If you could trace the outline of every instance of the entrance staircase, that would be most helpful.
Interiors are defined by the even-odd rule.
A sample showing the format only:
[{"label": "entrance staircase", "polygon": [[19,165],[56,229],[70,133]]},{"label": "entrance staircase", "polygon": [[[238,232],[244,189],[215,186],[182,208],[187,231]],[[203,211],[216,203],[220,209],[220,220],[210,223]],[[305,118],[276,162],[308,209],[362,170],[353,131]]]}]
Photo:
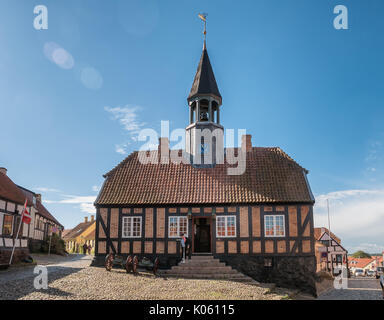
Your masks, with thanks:
[{"label": "entrance staircase", "polygon": [[173,277],[191,279],[200,279],[223,280],[242,282],[252,283],[257,284],[257,281],[235,270],[230,266],[226,266],[225,263],[221,262],[217,259],[216,259],[211,255],[193,255],[190,260],[186,259],[185,263],[180,262],[177,266],[174,266],[170,269],[161,271],[161,275],[165,277]]}]

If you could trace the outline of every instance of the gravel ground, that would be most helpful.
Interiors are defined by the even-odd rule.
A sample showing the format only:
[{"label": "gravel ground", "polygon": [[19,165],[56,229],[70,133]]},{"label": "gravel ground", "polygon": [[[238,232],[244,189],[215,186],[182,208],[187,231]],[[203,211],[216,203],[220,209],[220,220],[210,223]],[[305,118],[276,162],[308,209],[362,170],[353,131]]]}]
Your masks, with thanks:
[{"label": "gravel ground", "polygon": [[186,299],[219,300],[223,299],[260,300],[272,300],[285,299],[293,292],[279,288],[270,290],[268,285],[260,285],[218,280],[192,280],[156,277],[148,273],[141,272],[138,276],[127,274],[123,269],[114,269],[108,273],[104,268],[90,267],[84,265],[89,264],[90,258],[82,258],[78,260],[48,266],[49,288],[45,290],[36,290],[33,286],[33,268],[24,271],[24,277],[9,276],[9,281],[4,280],[0,282],[0,300],[9,299],[19,299],[38,300],[57,299],[61,300],[69,299],[80,300],[97,299],[110,300],[114,299],[123,300],[152,299],[156,300],[175,299]]}]

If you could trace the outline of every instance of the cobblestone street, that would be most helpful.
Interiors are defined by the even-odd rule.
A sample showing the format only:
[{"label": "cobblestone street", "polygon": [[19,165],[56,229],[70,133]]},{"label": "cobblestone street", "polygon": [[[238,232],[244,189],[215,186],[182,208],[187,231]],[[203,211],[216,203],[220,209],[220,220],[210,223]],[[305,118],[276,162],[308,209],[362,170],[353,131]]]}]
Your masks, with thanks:
[{"label": "cobblestone street", "polygon": [[382,296],[382,292],[380,287],[379,280],[372,278],[363,278],[359,279],[353,278],[348,280],[348,289],[343,290],[339,290],[333,289],[325,293],[318,298],[318,300],[383,300]]},{"label": "cobblestone street", "polygon": [[158,300],[169,299],[183,299],[222,300],[226,299],[257,300],[275,300],[286,299],[291,292],[286,289],[276,288],[271,292],[268,285],[219,280],[191,280],[172,278],[155,277],[151,274],[142,272],[138,275],[126,274],[125,270],[117,269],[107,272],[104,268],[90,267],[91,256],[72,255],[68,257],[36,257],[39,264],[46,264],[48,269],[49,288],[45,290],[36,290],[33,285],[33,280],[36,275],[33,272],[34,266],[23,268],[18,268],[0,273],[0,300],[9,299],[30,299],[34,300],[71,299],[77,300],[100,299],[110,300],[114,299],[123,300],[150,299]]}]

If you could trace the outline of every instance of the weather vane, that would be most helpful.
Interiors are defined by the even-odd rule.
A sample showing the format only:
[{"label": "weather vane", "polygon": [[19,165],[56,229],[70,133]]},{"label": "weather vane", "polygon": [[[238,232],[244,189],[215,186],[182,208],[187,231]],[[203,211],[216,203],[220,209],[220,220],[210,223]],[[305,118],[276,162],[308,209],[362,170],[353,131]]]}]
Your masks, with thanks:
[{"label": "weather vane", "polygon": [[202,14],[198,14],[199,18],[203,21],[204,21],[204,33],[203,31],[204,37],[204,44],[206,40],[206,19],[208,15],[207,13],[200,13]]}]

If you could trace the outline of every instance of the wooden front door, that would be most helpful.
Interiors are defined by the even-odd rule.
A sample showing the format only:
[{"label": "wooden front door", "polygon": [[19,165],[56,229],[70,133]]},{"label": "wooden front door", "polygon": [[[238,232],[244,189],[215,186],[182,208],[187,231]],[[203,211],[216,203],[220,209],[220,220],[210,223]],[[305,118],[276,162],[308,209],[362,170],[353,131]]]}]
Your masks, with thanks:
[{"label": "wooden front door", "polygon": [[210,219],[208,218],[195,218],[193,227],[194,227],[193,234],[194,238],[193,240],[194,250],[192,250],[196,253],[207,253],[211,252],[211,228]]}]

